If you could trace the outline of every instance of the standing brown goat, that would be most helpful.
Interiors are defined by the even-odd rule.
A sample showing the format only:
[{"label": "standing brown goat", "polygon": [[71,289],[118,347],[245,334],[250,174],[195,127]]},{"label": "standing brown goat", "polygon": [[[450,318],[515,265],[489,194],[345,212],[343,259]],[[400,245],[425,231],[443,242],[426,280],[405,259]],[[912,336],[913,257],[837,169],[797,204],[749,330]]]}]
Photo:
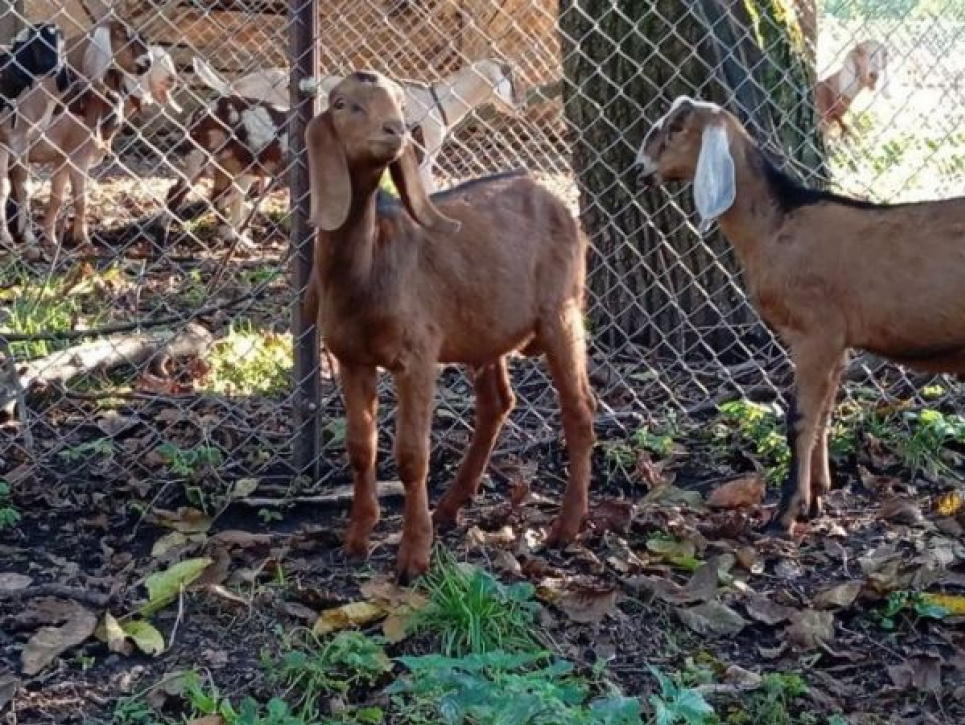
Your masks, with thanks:
[{"label": "standing brown goat", "polygon": [[[354,477],[354,499],[345,548],[352,555],[367,555],[370,534],[380,515],[376,489],[376,383],[378,366],[393,372],[399,397],[395,454],[405,493],[403,534],[397,564],[400,579],[406,581],[428,569],[433,535],[426,488],[431,426],[438,362],[465,363],[472,368],[477,398],[474,435],[455,480],[436,508],[435,522],[452,523],[477,490],[499,431],[515,403],[505,362],[508,353],[545,354],[559,396],[570,461],[570,476],[560,513],[549,534],[550,543],[569,543],[578,533],[587,509],[595,405],[587,374],[582,310],[586,241],[565,205],[526,175],[506,175],[475,181],[429,199],[422,184],[412,143],[406,131],[400,86],[377,73],[356,71],[331,90],[329,109],[311,122],[306,132],[311,186],[311,222],[318,228],[313,276],[304,301],[305,319],[315,319],[327,346],[339,361],[347,415],[347,446]],[[377,199],[379,180],[387,167],[401,195],[402,204]]]},{"label": "standing brown goat", "polygon": [[796,369],[796,402],[788,412],[788,440],[792,454],[791,469],[774,522],[790,531],[798,515],[819,516],[823,497],[831,485],[827,445],[828,425],[848,348],[863,349],[912,368],[934,373],[965,373],[965,198],[892,206],[874,204],[800,186],[772,165],[734,116],[717,105],[680,97],[647,135],[637,157],[643,181],[694,181],[693,195],[703,229],[716,220],[744,266],[750,295],[757,310],[788,346]]}]

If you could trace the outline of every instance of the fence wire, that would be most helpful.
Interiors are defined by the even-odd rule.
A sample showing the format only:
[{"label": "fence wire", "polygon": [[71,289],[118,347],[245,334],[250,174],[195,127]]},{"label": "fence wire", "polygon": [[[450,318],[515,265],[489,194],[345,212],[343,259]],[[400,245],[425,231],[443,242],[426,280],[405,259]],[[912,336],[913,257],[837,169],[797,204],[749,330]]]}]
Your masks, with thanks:
[{"label": "fence wire", "polygon": [[[74,146],[58,162],[31,164],[34,241],[15,238],[0,251],[0,339],[4,361],[0,381],[0,470],[10,482],[47,482],[85,477],[95,482],[143,480],[146,498],[156,482],[181,481],[194,505],[215,509],[256,483],[266,495],[290,493],[298,400],[293,369],[296,347],[314,344],[292,334],[290,320],[301,291],[292,286],[290,159],[284,152],[251,188],[239,169],[222,167],[247,198],[240,212],[209,207],[212,173],[196,180],[173,222],[165,226],[166,198],[190,171],[191,155],[218,169],[217,150],[186,142],[199,117],[224,92],[198,73],[200,64],[229,87],[259,72],[262,98],[288,94],[291,7],[277,0],[70,2],[7,1],[0,23],[5,44],[30,23],[55,22],[69,38],[90,37],[106,21],[119,21],[140,35],[154,51],[150,76],[171,61],[172,98],[155,98],[146,86],[140,110],[128,106],[121,130],[114,136],[59,97],[60,107],[30,150],[55,140],[51,130],[66,113],[108,152],[89,169],[80,168]],[[795,80],[767,15],[736,29],[759,48],[753,58],[707,45],[720,34],[713,3],[524,2],[515,0],[337,0],[318,4],[318,77],[370,67],[419,88],[432,83],[436,93],[411,123],[423,127],[441,103],[450,129],[432,173],[439,190],[479,175],[524,165],[586,220],[607,221],[588,230],[594,244],[588,307],[594,387],[602,403],[598,428],[606,441],[629,439],[641,426],[697,424],[721,401],[738,396],[773,397],[790,382],[790,362],[750,308],[738,269],[725,243],[697,235],[682,192],[668,191],[641,216],[630,174],[613,159],[631,159],[648,125],[659,117],[693,63],[720,79],[736,61],[750,83],[734,90],[734,98],[762,104]],[[855,194],[894,202],[955,196],[963,181],[962,68],[965,4],[825,1],[818,6],[799,0],[812,81],[838,72],[856,42],[874,40],[887,49],[887,75],[877,89],[859,92],[846,116],[850,134],[825,136],[826,167],[801,162],[803,148],[788,143],[780,126],[801,122],[800,139],[814,137],[810,90],[801,107],[785,107],[781,123],[756,129],[763,142],[803,178]],[[540,361],[512,362],[518,403],[495,456],[504,462],[560,440],[556,398]],[[433,468],[442,476],[468,441],[472,418],[472,385],[460,370],[448,367],[440,374]],[[318,407],[321,437],[307,489],[346,479],[343,411],[332,369],[321,356]],[[927,382],[862,356],[850,380],[892,395],[913,396]],[[589,50],[587,37],[569,37],[559,18],[562,7],[584,15],[582,26],[619,33],[591,52],[607,62],[577,78],[563,72]],[[62,163],[87,178],[86,208],[72,195],[54,224],[46,217],[54,170]],[[384,377],[380,397],[380,473],[391,477],[392,389]],[[248,141],[265,148],[286,132],[268,111],[251,111]],[[623,65],[650,90],[636,98],[607,78],[607,67]],[[587,184],[572,163],[578,145],[585,176],[597,166],[615,180],[610,188]],[[661,332],[643,343],[628,330],[638,319]],[[79,225],[65,223],[71,212],[85,214],[90,240],[76,239]],[[587,100],[583,126],[563,109]],[[635,119],[614,115],[619,103],[632,103]],[[670,28],[660,38],[648,35],[658,19]],[[652,74],[656,67],[680,68],[680,76]],[[605,148],[587,142],[608,136],[616,141]],[[284,119],[288,104],[273,108]]]}]

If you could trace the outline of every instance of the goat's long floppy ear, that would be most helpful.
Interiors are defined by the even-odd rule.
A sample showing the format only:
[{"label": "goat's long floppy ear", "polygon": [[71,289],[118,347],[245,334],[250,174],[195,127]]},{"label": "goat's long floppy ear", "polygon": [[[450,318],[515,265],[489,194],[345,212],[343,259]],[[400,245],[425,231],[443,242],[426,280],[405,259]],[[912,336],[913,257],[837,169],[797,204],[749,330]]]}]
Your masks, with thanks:
[{"label": "goat's long floppy ear", "polygon": [[94,31],[88,40],[88,44],[83,57],[83,69],[85,74],[92,81],[102,80],[111,62],[113,55],[110,27],[101,24]]},{"label": "goat's long floppy ear", "polygon": [[857,57],[857,49],[853,49],[846,54],[839,77],[839,92],[849,92],[853,94],[860,89],[859,81],[860,77],[860,70]]},{"label": "goat's long floppy ear", "polygon": [[389,166],[392,180],[399,191],[406,208],[414,220],[423,227],[444,233],[451,234],[458,232],[461,227],[461,223],[442,214],[430,200],[420,175],[418,163],[411,139],[407,137],[401,157]]},{"label": "goat's long floppy ear", "polygon": [[341,227],[348,218],[352,197],[351,182],[344,150],[336,137],[330,114],[326,112],[312,119],[305,130],[310,187],[310,224],[326,231],[332,231]]},{"label": "goat's long floppy ear", "polygon": [[695,172],[693,193],[696,209],[701,219],[699,228],[702,233],[706,232],[712,222],[724,213],[733,205],[736,195],[735,165],[730,151],[727,131],[723,124],[711,123],[704,128],[702,135],[702,141]]}]

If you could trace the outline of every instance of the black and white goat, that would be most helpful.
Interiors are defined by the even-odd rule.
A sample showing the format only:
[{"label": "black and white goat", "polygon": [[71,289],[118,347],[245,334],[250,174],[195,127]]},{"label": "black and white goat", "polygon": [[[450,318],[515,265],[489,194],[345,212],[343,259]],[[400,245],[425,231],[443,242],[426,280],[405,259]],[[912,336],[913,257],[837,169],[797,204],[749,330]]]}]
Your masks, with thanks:
[{"label": "black and white goat", "polygon": [[48,123],[60,94],[66,90],[69,80],[66,71],[65,37],[56,25],[49,23],[27,26],[18,33],[10,49],[0,52],[0,246],[11,247],[12,241],[7,222],[6,204],[10,191],[8,172],[12,163],[17,163],[25,158],[32,136]]}]

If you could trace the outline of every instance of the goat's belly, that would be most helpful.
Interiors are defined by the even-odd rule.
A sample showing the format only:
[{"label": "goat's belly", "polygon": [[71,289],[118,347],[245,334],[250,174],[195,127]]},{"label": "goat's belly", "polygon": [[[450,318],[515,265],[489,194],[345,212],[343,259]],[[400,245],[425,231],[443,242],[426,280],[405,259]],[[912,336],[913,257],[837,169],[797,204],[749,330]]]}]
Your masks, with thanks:
[{"label": "goat's belly", "polygon": [[528,355],[536,354],[534,343],[535,334],[531,327],[530,329],[512,334],[496,335],[488,335],[477,330],[475,334],[467,334],[457,339],[445,340],[439,355],[439,362],[466,364],[476,366],[491,364],[507,354],[520,351]]}]

